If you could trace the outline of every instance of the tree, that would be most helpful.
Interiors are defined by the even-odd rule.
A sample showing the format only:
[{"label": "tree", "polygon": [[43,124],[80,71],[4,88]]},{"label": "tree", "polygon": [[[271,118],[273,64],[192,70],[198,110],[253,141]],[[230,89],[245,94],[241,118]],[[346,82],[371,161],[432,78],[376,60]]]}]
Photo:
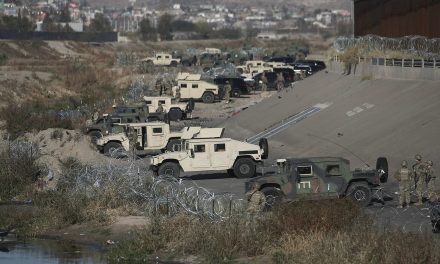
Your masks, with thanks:
[{"label": "tree", "polygon": [[98,13],[96,15],[95,13],[95,18],[91,21],[91,25],[90,25],[88,30],[90,31],[97,32],[108,32],[112,31],[112,28],[110,22],[104,15],[105,14]]},{"label": "tree", "polygon": [[147,18],[143,18],[139,24],[139,32],[141,36],[142,40],[147,40],[156,41],[157,39],[156,37],[157,33],[155,28],[151,26],[150,22]]},{"label": "tree", "polygon": [[162,40],[171,40],[172,38],[172,33],[171,35],[172,29],[172,24],[171,26],[172,20],[172,16],[166,13],[160,17],[158,23],[157,28],[157,32],[159,33]]},{"label": "tree", "polygon": [[173,32],[190,32],[195,31],[196,27],[194,24],[194,23],[188,21],[182,20],[176,20],[171,22],[171,27]]}]

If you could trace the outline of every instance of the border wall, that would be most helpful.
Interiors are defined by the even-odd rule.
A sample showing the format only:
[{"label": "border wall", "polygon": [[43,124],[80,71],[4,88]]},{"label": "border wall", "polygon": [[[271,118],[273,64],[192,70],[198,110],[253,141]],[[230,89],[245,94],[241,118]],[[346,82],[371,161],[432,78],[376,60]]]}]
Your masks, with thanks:
[{"label": "border wall", "polygon": [[[395,79],[418,80],[423,80],[440,81],[440,60],[426,60],[404,59],[373,58],[358,58],[358,63],[352,66],[351,74],[364,78],[383,79]],[[337,55],[329,62],[329,70],[333,72],[342,73],[344,72],[344,64]]]}]

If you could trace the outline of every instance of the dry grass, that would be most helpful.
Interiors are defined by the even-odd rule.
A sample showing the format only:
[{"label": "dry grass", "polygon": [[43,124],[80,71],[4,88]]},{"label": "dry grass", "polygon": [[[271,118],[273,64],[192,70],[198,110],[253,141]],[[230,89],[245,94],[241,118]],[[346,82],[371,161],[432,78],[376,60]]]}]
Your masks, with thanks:
[{"label": "dry grass", "polygon": [[203,263],[225,263],[240,257],[242,262],[244,256],[251,257],[271,254],[273,263],[417,263],[438,263],[440,259],[440,247],[430,238],[418,235],[404,234],[398,231],[380,232],[372,226],[370,219],[358,208],[350,202],[345,200],[336,200],[332,201],[306,202],[291,203],[278,207],[272,212],[255,219],[245,216],[218,223],[213,223],[206,219],[197,219],[183,215],[171,218],[154,217],[152,223],[143,230],[139,231],[136,239],[120,244],[110,252],[110,263],[137,263],[156,255],[165,255],[179,257],[187,255],[195,255],[204,257]]}]

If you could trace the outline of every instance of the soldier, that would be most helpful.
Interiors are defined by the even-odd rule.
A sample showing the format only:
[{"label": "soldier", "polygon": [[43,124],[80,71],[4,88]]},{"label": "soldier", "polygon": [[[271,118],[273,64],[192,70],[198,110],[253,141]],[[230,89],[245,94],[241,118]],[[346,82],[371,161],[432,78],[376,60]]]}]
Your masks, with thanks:
[{"label": "soldier", "polygon": [[267,90],[267,85],[268,81],[266,76],[264,71],[261,78],[261,83],[262,89],[261,87],[262,92],[266,92]]},{"label": "soldier", "polygon": [[158,107],[156,110],[157,113],[160,113],[164,112],[164,109],[161,102],[159,102]]},{"label": "soldier", "polygon": [[279,92],[284,88],[285,82],[284,78],[282,73],[281,72],[277,74],[277,91]]},{"label": "soldier", "polygon": [[99,117],[99,113],[96,111],[95,111],[92,118],[93,122],[96,122],[97,121]]},{"label": "soldier", "polygon": [[395,178],[399,183],[399,204],[398,208],[403,208],[405,202],[408,207],[410,203],[410,182],[412,175],[413,177],[412,173],[413,172],[408,169],[408,165],[406,160],[403,160],[401,164],[401,168],[396,172],[394,176]]},{"label": "soldier", "polygon": [[428,190],[428,198],[431,203],[434,199],[435,201],[435,196],[436,196],[434,191],[435,187],[435,181],[436,177],[434,173],[434,171],[432,167],[433,166],[433,162],[431,161],[427,161],[426,170],[426,182]]},{"label": "soldier", "polygon": [[230,94],[232,89],[230,83],[229,85],[229,81],[226,81],[226,83],[224,87],[225,91],[225,94],[224,99],[226,103],[229,103],[230,99]]},{"label": "soldier", "polygon": [[160,94],[158,95],[162,95],[163,90],[163,86],[162,84],[163,80],[161,77],[157,79],[155,85],[155,90]]},{"label": "soldier", "polygon": [[262,211],[265,206],[266,202],[266,200],[265,196],[258,188],[258,184],[254,183],[253,187],[250,191],[246,193],[246,197],[248,201],[248,205],[247,210],[248,213],[253,215],[258,213]]},{"label": "soldier", "polygon": [[178,86],[176,89],[175,99],[178,101],[180,101],[181,95],[180,87]]},{"label": "soldier", "polygon": [[426,167],[424,163],[422,162],[422,158],[420,154],[416,154],[415,156],[416,162],[412,167],[414,174],[414,181],[416,193],[418,198],[418,203],[417,201],[416,205],[421,205],[423,202],[423,183],[426,182]]}]

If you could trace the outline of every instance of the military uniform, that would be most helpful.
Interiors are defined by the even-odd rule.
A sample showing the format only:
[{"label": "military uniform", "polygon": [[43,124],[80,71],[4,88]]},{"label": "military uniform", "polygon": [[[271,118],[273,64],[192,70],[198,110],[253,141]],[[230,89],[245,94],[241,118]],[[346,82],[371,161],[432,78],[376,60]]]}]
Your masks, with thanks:
[{"label": "military uniform", "polygon": [[431,201],[436,200],[435,187],[435,181],[436,177],[434,171],[433,167],[432,169],[433,163],[432,161],[428,161],[426,167],[426,180],[428,191],[428,199]]},{"label": "military uniform", "polygon": [[264,208],[266,203],[266,199],[264,194],[262,192],[257,189],[252,189],[254,190],[249,191],[246,195],[248,202],[247,212],[251,214],[255,214],[261,212]]},{"label": "military uniform", "polygon": [[162,78],[158,78],[160,79],[157,79],[155,85],[155,90],[160,94],[158,95],[162,95],[164,86],[163,87],[163,82]]},{"label": "military uniform", "polygon": [[423,201],[423,186],[426,181],[426,164],[422,162],[421,157],[420,155],[416,155],[416,162],[412,167],[414,174],[414,180],[415,188],[418,199],[417,205],[421,205]]},{"label": "military uniform", "polygon": [[164,109],[161,103],[159,103],[158,108],[156,110],[157,113],[160,113],[164,112]]},{"label": "military uniform", "polygon": [[410,182],[413,175],[412,171],[407,168],[407,162],[403,161],[400,169],[396,172],[394,176],[395,178],[399,183],[399,208],[400,208],[404,207],[403,206],[405,202],[408,207],[410,203]]},{"label": "military uniform", "polygon": [[263,72],[262,78],[261,76],[261,81],[262,89],[261,87],[262,92],[266,92],[267,90],[267,85],[268,81],[266,76]]},{"label": "military uniform", "polygon": [[231,101],[230,100],[230,94],[232,89],[230,84],[228,83],[230,82],[226,82],[226,83],[224,87],[225,91],[224,100],[227,102]]},{"label": "military uniform", "polygon": [[284,87],[284,83],[285,81],[283,76],[282,73],[279,73],[277,76],[277,88],[278,92],[281,91]]},{"label": "military uniform", "polygon": [[180,101],[181,95],[180,87],[177,87],[176,91],[175,98],[177,101]]}]

